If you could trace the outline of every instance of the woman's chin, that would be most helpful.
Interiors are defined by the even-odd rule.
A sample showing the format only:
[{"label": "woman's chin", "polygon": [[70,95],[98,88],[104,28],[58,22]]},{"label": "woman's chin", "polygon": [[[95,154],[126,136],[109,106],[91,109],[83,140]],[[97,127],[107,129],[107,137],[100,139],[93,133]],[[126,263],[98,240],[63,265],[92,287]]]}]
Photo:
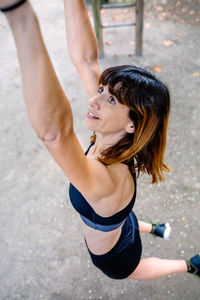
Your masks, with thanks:
[{"label": "woman's chin", "polygon": [[94,125],[93,127],[92,124],[89,122],[88,121],[86,117],[84,124],[85,122],[85,126],[88,130],[93,131],[95,131]]}]

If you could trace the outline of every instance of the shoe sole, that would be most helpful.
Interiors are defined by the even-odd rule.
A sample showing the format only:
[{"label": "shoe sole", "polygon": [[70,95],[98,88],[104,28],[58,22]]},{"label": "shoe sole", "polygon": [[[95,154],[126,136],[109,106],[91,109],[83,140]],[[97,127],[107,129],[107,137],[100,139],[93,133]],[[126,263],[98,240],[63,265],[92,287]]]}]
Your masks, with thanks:
[{"label": "shoe sole", "polygon": [[165,224],[166,228],[164,232],[163,238],[166,240],[170,240],[169,239],[171,232],[171,228],[169,224],[170,223],[167,223]]}]

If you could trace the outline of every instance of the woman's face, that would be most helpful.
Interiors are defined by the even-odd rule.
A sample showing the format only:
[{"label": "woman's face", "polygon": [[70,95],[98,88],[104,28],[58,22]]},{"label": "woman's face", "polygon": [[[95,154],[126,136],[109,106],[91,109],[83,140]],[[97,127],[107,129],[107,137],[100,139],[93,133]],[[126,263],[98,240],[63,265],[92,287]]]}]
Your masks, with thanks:
[{"label": "woman's face", "polygon": [[133,123],[129,117],[129,108],[126,106],[121,104],[114,96],[110,94],[108,90],[108,86],[103,86],[101,85],[99,89],[97,94],[89,100],[89,111],[86,117],[85,121],[86,127],[90,130],[106,135],[114,134],[125,135],[125,133],[129,132],[129,129],[133,127]]}]

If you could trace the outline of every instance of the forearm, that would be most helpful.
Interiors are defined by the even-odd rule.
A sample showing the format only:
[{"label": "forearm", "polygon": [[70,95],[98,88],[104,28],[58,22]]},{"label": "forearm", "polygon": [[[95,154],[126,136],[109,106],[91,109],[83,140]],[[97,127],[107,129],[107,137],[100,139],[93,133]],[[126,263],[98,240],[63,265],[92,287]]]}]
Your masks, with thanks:
[{"label": "forearm", "polygon": [[66,34],[69,52],[72,60],[76,67],[80,64],[85,62],[90,63],[97,62],[98,56],[98,51],[96,38],[91,24],[85,4],[85,0],[64,0],[65,12],[66,30]]},{"label": "forearm", "polygon": [[47,52],[44,44],[42,38],[38,22],[30,4],[27,2],[19,9],[5,14],[12,31],[15,40],[22,74],[24,96],[30,120],[36,132],[41,139],[46,140],[54,140],[63,133],[63,130],[71,130],[72,126],[72,115],[70,106],[57,78]]}]

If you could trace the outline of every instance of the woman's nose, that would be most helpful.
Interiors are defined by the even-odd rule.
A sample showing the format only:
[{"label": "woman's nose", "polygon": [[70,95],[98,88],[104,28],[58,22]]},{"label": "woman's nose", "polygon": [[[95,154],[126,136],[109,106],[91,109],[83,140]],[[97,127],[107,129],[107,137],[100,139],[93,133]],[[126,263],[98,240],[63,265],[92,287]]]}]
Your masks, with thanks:
[{"label": "woman's nose", "polygon": [[101,109],[100,108],[100,102],[98,98],[98,96],[93,96],[95,97],[90,98],[88,102],[90,106],[96,109],[97,110]]}]

